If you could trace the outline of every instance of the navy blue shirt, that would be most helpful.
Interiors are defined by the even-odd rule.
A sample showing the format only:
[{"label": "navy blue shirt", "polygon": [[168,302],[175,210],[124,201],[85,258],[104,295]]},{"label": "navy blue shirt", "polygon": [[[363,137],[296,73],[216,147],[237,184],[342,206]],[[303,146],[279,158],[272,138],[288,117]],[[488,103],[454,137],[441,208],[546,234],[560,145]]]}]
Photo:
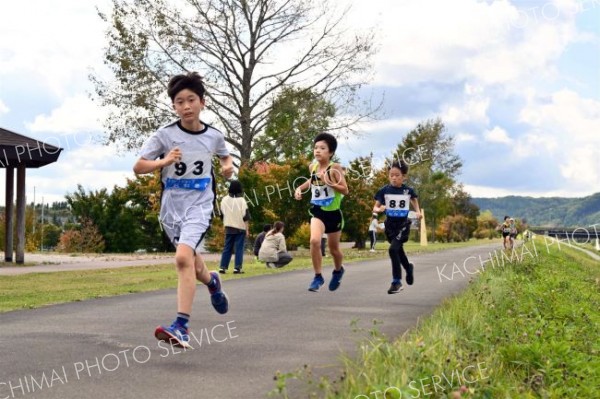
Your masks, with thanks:
[{"label": "navy blue shirt", "polygon": [[411,199],[418,197],[414,189],[403,184],[402,186],[396,187],[389,184],[382,188],[375,194],[374,199],[381,204],[386,206],[385,213],[387,218],[398,219],[404,219],[408,217],[409,208]]}]

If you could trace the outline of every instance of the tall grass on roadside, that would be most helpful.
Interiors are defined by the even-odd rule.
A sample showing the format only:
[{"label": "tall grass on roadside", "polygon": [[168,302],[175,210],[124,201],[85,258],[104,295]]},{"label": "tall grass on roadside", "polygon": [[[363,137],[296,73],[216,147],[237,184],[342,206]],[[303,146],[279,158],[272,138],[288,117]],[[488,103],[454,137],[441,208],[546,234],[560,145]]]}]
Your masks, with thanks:
[{"label": "tall grass on roadside", "polygon": [[[600,395],[600,263],[564,245],[547,252],[542,243],[537,241],[539,257],[532,257],[496,268],[489,268],[473,281],[464,293],[447,301],[415,329],[391,342],[373,330],[369,339],[362,342],[355,358],[346,358],[338,380],[323,379],[317,384],[311,383],[309,396],[331,398],[377,399],[401,398],[592,398]],[[278,392],[286,395],[285,385],[278,381]]]}]

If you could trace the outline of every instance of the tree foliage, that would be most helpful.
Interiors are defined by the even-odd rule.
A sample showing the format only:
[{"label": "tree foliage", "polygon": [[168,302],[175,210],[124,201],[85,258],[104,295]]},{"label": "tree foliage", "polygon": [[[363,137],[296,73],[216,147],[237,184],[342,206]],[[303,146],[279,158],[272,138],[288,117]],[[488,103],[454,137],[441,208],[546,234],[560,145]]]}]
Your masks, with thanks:
[{"label": "tree foliage", "polygon": [[[187,71],[198,71],[205,76],[208,89],[207,107],[223,130],[227,140],[235,149],[241,165],[251,160],[257,139],[267,127],[272,108],[283,105],[273,101],[284,90],[297,86],[344,109],[352,108],[357,102],[357,90],[366,80],[374,51],[371,34],[349,36],[345,30],[344,21],[347,10],[335,10],[330,0],[183,0],[177,1],[155,0],[113,0],[111,14],[99,12],[100,17],[108,24],[108,43],[105,54],[105,62],[115,77],[105,80],[99,76],[92,76],[99,101],[109,107],[110,116],[105,120],[108,143],[118,143],[126,149],[138,148],[148,135],[173,115],[171,106],[164,93],[169,76]],[[368,115],[370,110],[355,113],[340,112],[344,115],[358,115],[348,120],[342,119],[337,127],[349,126]]]},{"label": "tree foliage", "polygon": [[104,251],[105,245],[104,239],[97,226],[88,218],[82,218],[80,226],[76,229],[67,230],[61,235],[58,249],[62,252],[70,252],[99,253]]},{"label": "tree foliage", "polygon": [[112,193],[108,193],[107,189],[86,192],[82,186],[78,185],[77,191],[71,194],[67,194],[66,198],[74,216],[80,221],[87,219],[91,220],[104,238],[106,243],[106,252],[131,252],[140,248],[150,248],[163,249],[167,246],[162,237],[158,221],[160,186],[160,181],[158,175],[137,176],[135,180],[128,180],[125,187],[114,186]]},{"label": "tree foliage", "polygon": [[280,162],[291,159],[306,158],[312,157],[313,149],[313,140],[318,133],[329,130],[330,120],[335,116],[336,110],[333,104],[310,90],[287,87],[283,89],[275,100],[269,112],[264,135],[259,136],[255,141],[255,154],[254,159],[269,162]]}]

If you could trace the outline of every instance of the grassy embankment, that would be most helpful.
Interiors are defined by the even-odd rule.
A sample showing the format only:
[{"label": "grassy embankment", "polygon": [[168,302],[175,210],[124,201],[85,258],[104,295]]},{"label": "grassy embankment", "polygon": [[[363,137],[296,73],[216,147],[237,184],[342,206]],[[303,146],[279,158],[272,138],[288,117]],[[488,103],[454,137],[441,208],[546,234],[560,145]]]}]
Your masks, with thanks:
[{"label": "grassy embankment", "polygon": [[[177,276],[171,263],[165,265],[141,266],[98,270],[43,273],[34,273],[15,276],[0,276],[0,312],[39,307],[45,305],[118,295],[172,288],[177,286]],[[263,263],[255,262],[245,262],[244,267],[245,274],[240,275],[226,274],[223,279],[244,278],[258,275],[278,273],[291,270],[310,269],[311,263],[308,250],[302,249],[295,253],[295,259],[283,269],[267,269]],[[497,241],[483,240],[472,240],[468,242],[447,244],[437,243],[422,247],[413,242],[407,243],[407,253],[417,253],[435,251],[472,245],[479,245]],[[387,243],[379,243],[376,247],[378,251],[374,253],[364,250],[344,249],[345,263],[371,259],[387,258]],[[218,269],[217,262],[206,262],[210,270]],[[324,265],[331,265],[331,258],[324,258]]]},{"label": "grassy embankment", "polygon": [[364,399],[419,398],[597,398],[600,392],[600,263],[581,252],[564,245],[550,247],[549,252],[540,238],[536,243],[537,253],[530,247],[523,257],[493,268],[489,267],[472,282],[464,293],[448,300],[429,317],[421,321],[417,327],[392,342],[379,334],[376,326],[372,329],[370,338],[359,345],[356,357],[345,357],[340,377],[332,381],[325,376],[314,382],[310,368],[280,376],[272,394],[287,397],[286,378],[302,379],[310,397]]}]

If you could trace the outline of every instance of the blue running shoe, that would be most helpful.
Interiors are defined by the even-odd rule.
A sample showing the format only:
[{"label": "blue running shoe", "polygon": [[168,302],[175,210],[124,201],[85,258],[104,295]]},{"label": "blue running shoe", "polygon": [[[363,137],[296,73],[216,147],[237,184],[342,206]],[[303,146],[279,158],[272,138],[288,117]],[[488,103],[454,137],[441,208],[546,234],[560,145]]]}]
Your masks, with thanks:
[{"label": "blue running shoe", "polygon": [[340,285],[345,270],[342,265],[341,270],[337,271],[334,270],[332,274],[332,278],[329,284],[329,290],[331,291],[335,291]]},{"label": "blue running shoe", "polygon": [[310,285],[308,290],[313,292],[317,292],[319,289],[324,283],[324,278],[321,276],[315,276],[315,277],[311,284]]},{"label": "blue running shoe", "polygon": [[210,273],[213,278],[215,282],[215,286],[212,288],[208,287],[209,291],[211,295],[211,302],[214,308],[218,313],[223,314],[227,313],[229,308],[228,298],[222,288],[218,272],[214,271]]},{"label": "blue running shoe", "polygon": [[409,266],[407,270],[406,281],[408,285],[412,285],[414,282],[414,275],[413,273],[414,269],[414,265],[411,263],[409,263]]},{"label": "blue running shoe", "polygon": [[183,348],[189,348],[191,347],[189,343],[190,339],[188,329],[182,326],[175,322],[168,327],[162,326],[158,326],[155,331],[155,336],[158,340],[170,343],[171,345]]}]

